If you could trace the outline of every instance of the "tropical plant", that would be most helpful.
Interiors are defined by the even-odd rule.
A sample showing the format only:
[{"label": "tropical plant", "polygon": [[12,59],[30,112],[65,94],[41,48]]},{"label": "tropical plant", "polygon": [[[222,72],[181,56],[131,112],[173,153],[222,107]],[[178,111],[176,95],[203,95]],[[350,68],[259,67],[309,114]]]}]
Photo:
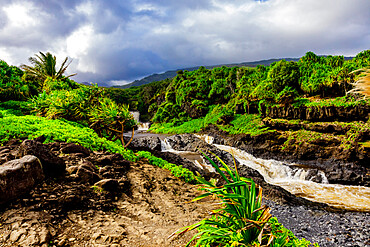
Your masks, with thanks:
[{"label": "tropical plant", "polygon": [[61,65],[59,69],[56,68],[56,57],[49,52],[45,53],[39,51],[39,54],[35,54],[35,57],[29,57],[29,61],[33,66],[25,65],[21,65],[21,67],[25,72],[25,73],[29,75],[37,78],[43,81],[48,77],[59,80],[70,77],[77,74],[73,74],[66,76],[63,75],[66,71],[71,62],[68,57],[65,58]]},{"label": "tropical plant", "polygon": [[[212,217],[201,221],[192,225],[182,228],[171,235],[170,237],[175,235],[180,236],[189,231],[197,229],[198,231],[185,246],[188,246],[196,240],[195,246],[210,247],[236,247],[234,246],[265,247],[304,247],[311,246],[311,242],[304,239],[298,239],[290,230],[285,228],[278,220],[269,213],[270,209],[266,205],[262,205],[262,188],[254,183],[253,179],[240,177],[235,163],[235,170],[233,170],[218,157],[214,156],[220,165],[220,167],[210,158],[202,152],[206,159],[210,162],[222,179],[222,186],[216,186],[217,180],[213,179],[208,181],[198,175],[196,178],[201,185],[201,189],[206,191],[205,193],[192,200],[197,201],[210,196],[219,200],[217,204],[222,206],[212,211]],[[314,246],[319,247],[315,242]]]},{"label": "tropical plant", "polygon": [[262,205],[262,188],[255,184],[252,179],[240,177],[235,163],[235,172],[220,159],[216,156],[222,167],[221,168],[211,159],[203,153],[225,182],[226,184],[222,186],[218,186],[214,183],[208,181],[201,177],[197,177],[198,181],[202,184],[202,189],[207,192],[197,197],[192,201],[197,201],[209,196],[217,197],[220,201],[221,207],[213,211],[213,217],[209,219],[204,219],[198,223],[192,225],[179,230],[177,234],[181,234],[194,229],[198,229],[198,234],[197,232],[186,246],[189,246],[193,241],[197,239],[196,246],[247,246],[253,244],[270,244],[274,238],[270,231],[268,221],[272,217],[267,206]]},{"label": "tropical plant", "polygon": [[48,94],[45,91],[31,100],[31,106],[39,115],[48,117],[53,119],[62,118],[72,121],[76,121],[85,125],[89,125],[100,137],[104,137],[114,141],[119,139],[123,145],[126,146],[130,143],[125,144],[123,137],[124,133],[131,130],[133,134],[134,132],[133,128],[135,127],[136,123],[133,117],[130,113],[127,105],[119,105],[109,98],[105,97],[104,90],[96,86],[81,86],[77,89],[71,90],[55,90]]},{"label": "tropical plant", "polygon": [[22,80],[23,71],[18,68],[14,66],[10,66],[4,61],[0,59],[0,101],[13,100],[24,100],[30,96],[32,90],[29,85]]}]

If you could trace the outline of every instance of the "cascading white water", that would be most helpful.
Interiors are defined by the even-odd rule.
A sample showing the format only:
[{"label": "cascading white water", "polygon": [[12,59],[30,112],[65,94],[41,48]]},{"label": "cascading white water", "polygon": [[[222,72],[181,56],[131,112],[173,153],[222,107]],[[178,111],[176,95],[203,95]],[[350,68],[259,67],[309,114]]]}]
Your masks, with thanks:
[{"label": "cascading white water", "polygon": [[147,131],[149,129],[150,125],[150,123],[148,122],[144,123],[139,123],[138,128],[139,131]]},{"label": "cascading white water", "polygon": [[239,161],[241,165],[245,165],[259,171],[266,181],[267,182],[279,186],[296,195],[307,199],[313,201],[325,203],[332,206],[350,210],[363,211],[370,211],[370,188],[362,186],[348,186],[336,184],[328,184],[327,180],[323,172],[319,172],[318,175],[322,177],[323,184],[307,180],[308,169],[296,168],[293,169],[281,162],[273,160],[266,160],[257,158],[246,152],[233,147],[221,145],[214,145],[220,149],[230,153]]},{"label": "cascading white water", "polygon": [[130,113],[133,117],[135,121],[139,123],[140,121],[139,120],[140,116],[140,112],[136,111],[130,111]]},{"label": "cascading white water", "polygon": [[173,153],[178,154],[183,157],[186,158],[191,161],[198,167],[202,169],[205,169],[211,172],[215,172],[215,169],[211,166],[207,164],[204,160],[204,158],[199,155],[199,154],[195,152],[185,151],[180,151],[173,149],[167,139],[163,139],[165,140],[161,140],[161,151],[164,152],[169,152]]},{"label": "cascading white water", "polygon": [[[350,186],[335,184],[329,184],[324,172],[304,168],[300,168],[295,164],[287,164],[274,160],[267,160],[256,158],[252,155],[246,152],[236,148],[228,146],[213,144],[214,146],[231,154],[238,160],[241,165],[245,165],[259,171],[260,173],[268,183],[279,186],[296,195],[307,199],[313,201],[324,203],[332,206],[349,210],[362,211],[370,212],[370,188],[362,186]],[[192,152],[174,150],[166,139],[161,142],[162,151],[175,153],[184,157],[196,154]],[[200,168],[215,172],[214,168],[208,165],[200,158],[191,160]],[[205,135],[197,135],[197,137],[206,141],[207,143],[212,144],[215,138]],[[319,183],[311,181],[314,179],[321,182]],[[314,176],[311,175],[313,171]]]},{"label": "cascading white water", "polygon": [[138,111],[130,111],[131,115],[135,118],[134,119],[138,124],[138,131],[147,131],[149,129],[150,123],[148,122],[144,123],[140,122],[140,112]]},{"label": "cascading white water", "polygon": [[207,143],[211,145],[213,144],[214,138],[214,137],[202,134],[202,135],[195,134],[195,136],[202,140],[203,140]]}]

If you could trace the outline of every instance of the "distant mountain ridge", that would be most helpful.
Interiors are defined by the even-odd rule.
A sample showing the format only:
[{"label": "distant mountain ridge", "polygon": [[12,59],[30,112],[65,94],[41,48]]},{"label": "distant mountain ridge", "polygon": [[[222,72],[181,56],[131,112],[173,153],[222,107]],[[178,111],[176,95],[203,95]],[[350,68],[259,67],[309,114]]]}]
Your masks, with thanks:
[{"label": "distant mountain ridge", "polygon": [[[175,70],[172,70],[168,71],[158,74],[156,73],[145,77],[139,80],[136,80],[128,84],[123,85],[119,85],[111,86],[115,88],[119,88],[123,89],[135,86],[139,86],[151,83],[151,82],[160,81],[171,78],[175,77],[177,75],[177,71],[183,70],[192,71],[197,70],[197,69],[202,66],[196,66],[198,67],[193,67]],[[238,63],[226,64],[207,66],[203,66],[208,69],[212,69],[218,67],[226,66],[227,67],[256,67],[257,65],[261,65],[268,66],[274,62],[281,61],[279,60],[293,61],[297,62],[300,58],[280,58],[276,59],[260,60],[258,61]],[[353,58],[354,57],[344,57],[345,60],[349,60]]]}]

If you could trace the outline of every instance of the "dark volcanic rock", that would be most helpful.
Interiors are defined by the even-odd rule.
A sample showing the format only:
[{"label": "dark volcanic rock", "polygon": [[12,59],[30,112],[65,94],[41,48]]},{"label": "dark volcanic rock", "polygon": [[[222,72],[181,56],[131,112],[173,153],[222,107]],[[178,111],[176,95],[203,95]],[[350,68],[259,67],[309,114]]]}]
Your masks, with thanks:
[{"label": "dark volcanic rock", "polygon": [[82,182],[87,183],[88,183],[92,184],[102,179],[101,178],[98,174],[97,174],[81,166],[77,169],[76,175]]},{"label": "dark volcanic rock", "polygon": [[20,158],[26,155],[33,155],[40,159],[45,175],[55,177],[63,175],[65,172],[66,165],[62,159],[51,152],[47,145],[33,140],[24,140],[19,147],[16,157]]},{"label": "dark volcanic rock", "polygon": [[180,151],[188,151],[200,153],[203,152],[208,156],[213,159],[216,163],[220,165],[218,161],[214,156],[215,155],[217,156],[227,164],[234,164],[234,160],[231,154],[219,149],[214,146],[209,144],[202,140],[191,134],[184,134],[180,135],[176,135],[168,137],[166,139],[173,149]]},{"label": "dark volcanic rock", "polygon": [[146,137],[142,137],[133,139],[128,148],[135,150],[140,150],[153,151],[151,150],[161,151],[161,141],[159,137],[152,136],[148,136]]},{"label": "dark volcanic rock", "polygon": [[297,119],[313,121],[328,121],[341,120],[345,121],[352,120],[366,121],[369,119],[370,109],[370,105],[362,105],[343,107],[345,106],[331,106],[313,107],[302,106],[298,108],[291,105],[280,105],[282,106],[262,107],[262,115],[272,118]]},{"label": "dark volcanic rock", "polygon": [[112,193],[117,193],[119,190],[119,181],[115,179],[103,179],[94,184],[94,186],[101,188],[104,192],[105,191]]},{"label": "dark volcanic rock", "polygon": [[10,200],[14,199],[27,192],[34,188],[35,185],[44,179],[44,175],[43,171],[42,166],[39,159],[35,156],[30,155],[26,155],[20,159],[9,161],[0,166],[0,204],[4,203]]},{"label": "dark volcanic rock", "polygon": [[60,149],[61,152],[69,154],[72,153],[81,153],[87,156],[90,154],[90,151],[86,148],[80,145],[72,143],[68,143],[67,145]]}]

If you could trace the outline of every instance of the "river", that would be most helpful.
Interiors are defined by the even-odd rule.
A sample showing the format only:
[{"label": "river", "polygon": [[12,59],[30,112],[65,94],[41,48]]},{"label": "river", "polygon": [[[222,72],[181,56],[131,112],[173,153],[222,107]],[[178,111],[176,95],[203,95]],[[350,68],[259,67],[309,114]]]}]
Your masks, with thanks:
[{"label": "river", "polygon": [[[324,203],[337,208],[355,211],[370,212],[370,188],[363,186],[354,186],[335,184],[329,184],[327,179],[322,171],[314,171],[307,168],[300,168],[298,164],[289,164],[274,160],[269,160],[257,158],[246,152],[237,148],[228,146],[213,144],[213,138],[206,135],[195,135],[199,138],[214,146],[231,154],[239,161],[240,165],[244,165],[256,170],[262,175],[267,183],[279,186],[297,196],[305,198],[311,201]],[[173,149],[166,139],[169,135],[147,133],[142,131],[137,131],[135,138],[146,136],[156,136],[160,138],[162,142],[162,152],[168,152],[175,153],[191,161],[200,168],[214,171],[214,169],[206,164],[203,159],[198,153],[186,151],[180,151]]]}]

